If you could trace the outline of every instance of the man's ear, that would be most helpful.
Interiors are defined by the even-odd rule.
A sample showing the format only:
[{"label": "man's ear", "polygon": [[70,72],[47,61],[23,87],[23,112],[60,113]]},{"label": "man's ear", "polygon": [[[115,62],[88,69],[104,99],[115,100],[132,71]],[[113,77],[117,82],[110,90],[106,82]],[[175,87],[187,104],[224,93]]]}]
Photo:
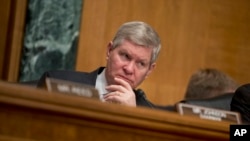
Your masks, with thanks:
[{"label": "man's ear", "polygon": [[156,63],[152,63],[149,67],[149,69],[146,75],[146,79],[150,73],[155,69],[156,65]]},{"label": "man's ear", "polygon": [[109,57],[110,52],[112,49],[113,43],[114,42],[110,41],[107,47],[106,54],[106,59],[110,58]]}]

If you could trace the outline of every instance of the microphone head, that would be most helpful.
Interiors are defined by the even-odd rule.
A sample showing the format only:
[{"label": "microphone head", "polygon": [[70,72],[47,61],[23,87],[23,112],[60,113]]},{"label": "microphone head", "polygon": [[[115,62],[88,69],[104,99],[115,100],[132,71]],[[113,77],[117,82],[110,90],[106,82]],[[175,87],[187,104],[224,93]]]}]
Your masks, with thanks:
[{"label": "microphone head", "polygon": [[138,96],[143,97],[145,98],[145,94],[143,90],[141,89],[137,89],[136,92]]}]

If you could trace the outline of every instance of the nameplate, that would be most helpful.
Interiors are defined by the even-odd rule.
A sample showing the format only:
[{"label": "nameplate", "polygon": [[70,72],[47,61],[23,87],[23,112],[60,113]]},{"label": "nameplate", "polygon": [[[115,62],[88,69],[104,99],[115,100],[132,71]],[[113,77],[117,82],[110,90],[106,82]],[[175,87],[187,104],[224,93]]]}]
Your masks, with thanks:
[{"label": "nameplate", "polygon": [[87,85],[79,83],[68,81],[62,80],[51,78],[46,78],[46,87],[49,92],[56,92],[63,93],[71,95],[82,96],[90,98],[99,99],[100,99],[98,91],[94,87]]},{"label": "nameplate", "polygon": [[239,113],[230,111],[223,110],[211,108],[200,106],[183,103],[179,103],[175,106],[177,106],[177,110],[179,114],[184,115],[194,116],[203,119],[218,121],[221,121],[233,123],[241,124],[241,117]]}]

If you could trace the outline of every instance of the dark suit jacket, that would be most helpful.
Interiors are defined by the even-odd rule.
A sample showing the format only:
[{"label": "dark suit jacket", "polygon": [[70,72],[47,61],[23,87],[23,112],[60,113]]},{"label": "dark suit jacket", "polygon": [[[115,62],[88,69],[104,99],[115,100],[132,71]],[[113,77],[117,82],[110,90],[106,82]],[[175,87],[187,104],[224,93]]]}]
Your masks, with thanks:
[{"label": "dark suit jacket", "polygon": [[[52,78],[64,80],[69,81],[86,84],[88,85],[95,86],[97,77],[98,73],[99,74],[103,71],[104,67],[101,67],[91,72],[84,72],[70,71],[62,70],[48,71],[44,73],[38,82],[37,87],[44,87],[45,85],[45,80],[47,77]],[[140,89],[138,90],[134,90],[134,92],[136,96],[136,102],[137,106],[144,106],[152,108],[156,107],[154,105],[146,99],[144,92]]]}]

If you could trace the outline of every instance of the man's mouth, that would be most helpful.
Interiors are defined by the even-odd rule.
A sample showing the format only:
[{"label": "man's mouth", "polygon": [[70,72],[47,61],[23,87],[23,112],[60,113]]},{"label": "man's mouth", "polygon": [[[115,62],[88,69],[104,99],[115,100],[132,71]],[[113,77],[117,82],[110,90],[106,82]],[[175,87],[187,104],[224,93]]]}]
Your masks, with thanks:
[{"label": "man's mouth", "polygon": [[119,76],[117,77],[129,83],[130,85],[134,83],[129,79],[123,76]]}]

